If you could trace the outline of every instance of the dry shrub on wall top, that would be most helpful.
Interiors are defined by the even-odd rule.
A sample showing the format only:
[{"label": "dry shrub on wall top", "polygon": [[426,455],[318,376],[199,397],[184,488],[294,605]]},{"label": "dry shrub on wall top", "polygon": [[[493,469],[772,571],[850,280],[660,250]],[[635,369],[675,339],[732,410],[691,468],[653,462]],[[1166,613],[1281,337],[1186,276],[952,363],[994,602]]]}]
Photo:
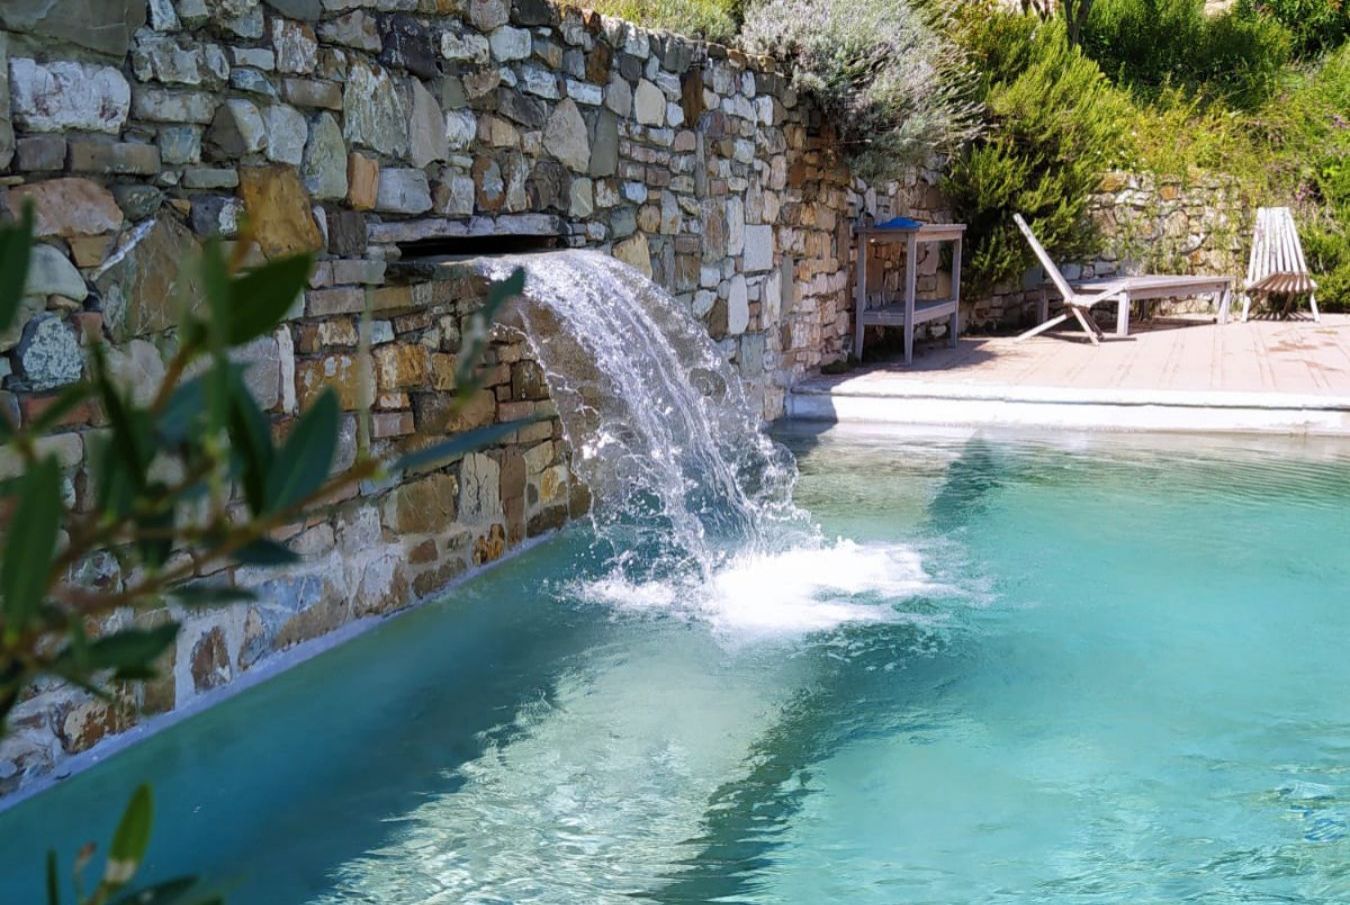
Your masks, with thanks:
[{"label": "dry shrub on wall top", "polygon": [[979,107],[971,98],[971,78],[962,49],[945,35],[948,14],[908,0],[755,0],[747,8],[741,39],[748,50],[775,56],[789,65],[794,87],[814,97],[838,129],[857,175],[870,180],[892,178],[936,155],[952,152],[979,133]]}]

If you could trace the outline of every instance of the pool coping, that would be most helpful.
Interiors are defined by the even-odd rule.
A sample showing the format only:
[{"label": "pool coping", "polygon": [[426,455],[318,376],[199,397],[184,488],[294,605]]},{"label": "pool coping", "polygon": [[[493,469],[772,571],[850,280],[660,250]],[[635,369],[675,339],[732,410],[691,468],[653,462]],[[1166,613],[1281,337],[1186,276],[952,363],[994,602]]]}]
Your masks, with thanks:
[{"label": "pool coping", "polygon": [[1018,426],[1088,430],[1217,433],[1257,433],[1350,437],[1350,395],[1329,395],[1001,385],[906,379],[892,380],[864,375],[841,378],[810,378],[791,388],[786,403],[787,417],[808,421],[943,426]]}]

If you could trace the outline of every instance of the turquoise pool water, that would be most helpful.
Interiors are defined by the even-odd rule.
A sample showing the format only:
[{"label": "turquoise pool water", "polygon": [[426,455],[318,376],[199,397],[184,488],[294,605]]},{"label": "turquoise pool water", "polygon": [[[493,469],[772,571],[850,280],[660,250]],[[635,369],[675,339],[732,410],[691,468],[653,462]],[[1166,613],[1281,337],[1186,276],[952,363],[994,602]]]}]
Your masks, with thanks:
[{"label": "turquoise pool water", "polygon": [[811,552],[735,562],[702,592],[608,579],[580,527],[457,589],[448,601],[413,612],[187,721],[0,815],[0,903],[40,902],[40,858],[49,844],[69,856],[85,839],[105,839],[131,787],[154,777],[160,810],[147,878],[194,872],[219,880],[235,903],[934,903],[1345,903],[1350,895],[1350,453],[1303,444],[1095,439],[805,435],[788,438],[802,465],[797,497],[835,542]]}]

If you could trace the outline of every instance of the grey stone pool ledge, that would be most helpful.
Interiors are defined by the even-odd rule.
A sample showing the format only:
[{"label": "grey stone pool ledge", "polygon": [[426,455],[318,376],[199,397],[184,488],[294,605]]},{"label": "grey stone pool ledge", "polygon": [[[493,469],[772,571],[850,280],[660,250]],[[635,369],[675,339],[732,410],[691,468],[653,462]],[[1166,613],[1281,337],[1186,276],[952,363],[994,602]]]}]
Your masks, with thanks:
[{"label": "grey stone pool ledge", "polygon": [[981,386],[939,381],[842,381],[819,377],[796,386],[788,399],[788,417],[809,421],[948,426],[1000,425],[1114,431],[1162,431],[1166,432],[1311,434],[1350,437],[1350,393],[1340,396],[1211,391],[1207,392],[1131,389],[1000,386]]}]

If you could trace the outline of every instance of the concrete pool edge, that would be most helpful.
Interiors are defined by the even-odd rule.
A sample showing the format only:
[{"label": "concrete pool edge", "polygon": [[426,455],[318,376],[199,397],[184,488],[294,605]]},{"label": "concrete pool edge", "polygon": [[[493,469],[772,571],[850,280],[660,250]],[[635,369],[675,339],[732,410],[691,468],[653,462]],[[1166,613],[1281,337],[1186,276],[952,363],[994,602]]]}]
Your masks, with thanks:
[{"label": "concrete pool edge", "polygon": [[1350,396],[1255,393],[986,386],[929,381],[831,380],[816,378],[795,386],[787,397],[787,417],[805,421],[871,424],[951,426],[998,426],[1134,432],[1246,433],[1350,437]]}]

